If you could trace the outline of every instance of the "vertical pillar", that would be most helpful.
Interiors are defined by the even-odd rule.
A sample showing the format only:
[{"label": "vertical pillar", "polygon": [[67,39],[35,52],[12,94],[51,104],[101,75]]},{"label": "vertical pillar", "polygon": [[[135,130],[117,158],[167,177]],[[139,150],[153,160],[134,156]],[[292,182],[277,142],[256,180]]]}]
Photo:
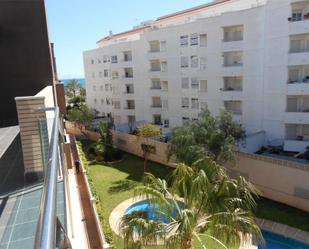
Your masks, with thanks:
[{"label": "vertical pillar", "polygon": [[[46,112],[37,112],[36,110],[40,108],[45,108],[45,97],[41,96],[32,96],[30,97],[17,97],[15,98],[17,109],[18,118],[20,130],[24,164],[24,173],[27,181],[34,182],[43,177],[44,166],[44,162],[46,158],[48,151],[48,138],[46,120]],[[40,129],[46,127],[45,137],[40,135]],[[47,148],[43,148],[42,145],[46,145],[47,141]],[[45,138],[45,143],[41,140]]]}]

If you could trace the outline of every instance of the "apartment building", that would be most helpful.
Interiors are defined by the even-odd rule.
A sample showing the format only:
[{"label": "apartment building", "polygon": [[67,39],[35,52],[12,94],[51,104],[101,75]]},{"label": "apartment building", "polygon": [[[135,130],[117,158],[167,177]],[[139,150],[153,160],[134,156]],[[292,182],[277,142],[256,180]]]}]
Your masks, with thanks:
[{"label": "apartment building", "polygon": [[84,52],[84,63],[88,105],[103,114],[113,116],[115,124],[132,123],[144,121],[160,125],[167,130],[179,125],[188,120],[196,120],[202,108],[206,107],[216,116],[222,108],[229,110],[235,120],[243,125],[248,135],[246,150],[254,152],[263,144],[283,145],[286,151],[302,151],[309,143],[309,0],[219,0],[200,6],[161,17],[153,21],[144,23],[128,31],[117,34],[110,34],[97,42],[98,48]]}]

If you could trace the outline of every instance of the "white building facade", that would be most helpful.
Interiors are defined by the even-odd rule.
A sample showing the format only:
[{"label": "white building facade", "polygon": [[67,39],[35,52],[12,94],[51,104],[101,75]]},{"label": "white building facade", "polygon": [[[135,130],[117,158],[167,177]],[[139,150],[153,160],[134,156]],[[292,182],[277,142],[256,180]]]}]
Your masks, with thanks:
[{"label": "white building facade", "polygon": [[168,129],[181,125],[184,121],[197,119],[201,109],[206,107],[215,115],[219,115],[220,109],[224,108],[232,112],[235,120],[241,123],[249,136],[246,147],[250,151],[257,150],[261,145],[274,144],[282,144],[287,151],[302,151],[309,143],[309,0],[220,0],[160,18],[123,33],[110,35],[97,42],[99,48],[84,52],[84,62],[88,105],[104,115],[111,114],[116,124],[131,123],[142,120],[161,125]]}]

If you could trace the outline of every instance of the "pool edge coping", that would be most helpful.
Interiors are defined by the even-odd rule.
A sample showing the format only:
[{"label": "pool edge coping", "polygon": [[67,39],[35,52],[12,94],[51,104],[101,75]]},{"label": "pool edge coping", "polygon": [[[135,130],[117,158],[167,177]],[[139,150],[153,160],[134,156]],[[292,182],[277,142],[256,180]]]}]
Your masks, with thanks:
[{"label": "pool edge coping", "polygon": [[269,220],[266,219],[256,218],[255,219],[260,228],[263,230],[277,234],[303,243],[309,246],[309,232],[283,224]]}]

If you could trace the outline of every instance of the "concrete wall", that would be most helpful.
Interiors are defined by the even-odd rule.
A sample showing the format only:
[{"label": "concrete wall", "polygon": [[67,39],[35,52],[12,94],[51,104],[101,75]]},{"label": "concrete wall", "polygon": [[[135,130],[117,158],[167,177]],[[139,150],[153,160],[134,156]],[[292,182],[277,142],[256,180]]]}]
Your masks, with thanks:
[{"label": "concrete wall", "polygon": [[51,85],[53,81],[52,67],[47,27],[44,0],[38,0],[26,1],[22,0],[6,1],[0,0],[0,52],[1,56],[0,65],[0,73],[1,77],[0,81],[2,88],[0,92],[1,105],[0,106],[0,126],[17,124],[17,115],[14,97],[19,96],[33,96],[47,85]]},{"label": "concrete wall", "polygon": [[[236,176],[241,175],[246,178],[261,190],[263,196],[270,199],[304,210],[309,211],[309,165],[299,163],[291,161],[282,160],[250,153],[238,152],[237,157],[236,164],[231,164],[226,166],[231,176]],[[113,130],[113,140],[115,145],[122,150],[142,157],[142,152],[139,145],[144,141],[142,140],[138,140],[136,136],[125,133],[115,132]],[[175,160],[173,159],[169,162],[167,161],[165,152],[167,148],[167,144],[156,141],[151,142],[156,148],[156,153],[150,156],[150,160],[174,167],[173,163]],[[83,134],[88,134],[89,138],[96,141],[100,134],[87,131],[72,123],[66,121],[66,129],[68,133],[80,135],[83,129]]]},{"label": "concrete wall", "polygon": [[234,165],[228,165],[227,167],[232,176],[242,175],[262,191],[262,195],[270,199],[290,205],[304,210],[309,211],[309,165],[302,164],[290,161],[282,160],[264,156],[246,153],[238,153],[237,158],[237,163]]}]

